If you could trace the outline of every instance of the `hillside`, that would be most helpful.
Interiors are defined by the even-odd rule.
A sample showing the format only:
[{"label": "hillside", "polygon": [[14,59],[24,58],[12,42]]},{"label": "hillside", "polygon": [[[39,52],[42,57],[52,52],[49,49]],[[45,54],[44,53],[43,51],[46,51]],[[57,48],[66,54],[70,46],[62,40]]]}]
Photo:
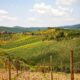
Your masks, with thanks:
[{"label": "hillside", "polygon": [[[14,32],[12,33],[20,32],[29,32],[33,31],[44,30],[48,29],[47,25],[46,27],[33,27],[27,28],[19,26],[7,27],[8,26],[4,27],[6,26],[0,26],[0,32]],[[77,25],[64,26],[55,27],[55,28],[59,28],[70,29],[80,29],[80,24],[75,24]],[[54,27],[53,26],[53,28],[54,28]]]},{"label": "hillside", "polygon": [[[49,62],[49,56],[52,55],[53,55],[53,61],[55,64],[55,65],[59,64],[60,65],[59,59],[61,61],[62,58],[62,61],[65,65],[66,58],[67,60],[66,64],[67,63],[69,62],[69,59],[70,49],[73,48],[75,52],[75,56],[78,55],[78,50],[80,46],[80,41],[79,43],[80,39],[76,39],[78,40],[73,41],[75,40],[59,41],[61,42],[53,41],[43,41],[45,42],[40,41],[24,45],[22,45],[18,47],[14,48],[6,49],[7,53],[11,55],[14,55],[14,57],[19,57],[23,59],[27,62],[27,64],[35,65],[36,63],[36,65],[40,63],[42,58],[43,61],[44,57],[47,62],[48,60],[48,62],[45,63],[47,64]],[[68,64],[66,65],[68,66]]]},{"label": "hillside", "polygon": [[59,28],[70,29],[80,29],[80,24],[75,24],[77,25],[73,25],[63,26]]},{"label": "hillside", "polygon": [[[74,61],[75,63],[78,62],[80,45],[80,32],[79,30],[59,29],[51,28],[51,29],[39,31],[34,32],[34,34],[31,34],[27,35],[26,33],[24,34],[17,33],[13,34],[14,33],[8,34],[1,34],[0,37],[0,55],[4,55],[4,57],[7,55],[9,55],[12,59],[13,60],[18,58],[18,60],[22,61],[26,64],[33,66],[40,65],[45,63],[47,67],[48,64],[49,66],[49,58],[51,54],[53,58],[53,63],[55,70],[57,70],[61,69],[61,66],[63,64],[64,69],[65,67],[64,71],[69,71],[69,63],[70,65],[69,60],[70,50],[73,49],[74,51],[75,61]],[[76,68],[77,65],[80,65],[78,64],[74,66],[76,67],[74,68]],[[45,62],[43,61],[45,58]],[[60,66],[58,66],[59,64]]]},{"label": "hillside", "polygon": [[27,28],[18,26],[10,27],[0,26],[0,32],[14,32],[12,33],[24,32],[36,31],[41,30],[46,30],[48,28],[40,27],[33,27]]}]

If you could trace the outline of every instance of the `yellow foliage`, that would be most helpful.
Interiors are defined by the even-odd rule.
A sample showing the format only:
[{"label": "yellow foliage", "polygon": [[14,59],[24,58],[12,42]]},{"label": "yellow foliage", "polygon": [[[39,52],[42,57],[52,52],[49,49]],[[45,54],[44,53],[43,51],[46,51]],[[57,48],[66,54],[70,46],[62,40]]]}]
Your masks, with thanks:
[{"label": "yellow foliage", "polygon": [[40,33],[41,35],[52,34],[56,32],[56,29],[49,29],[45,31],[41,31]]},{"label": "yellow foliage", "polygon": [[6,44],[7,42],[3,40],[0,40],[0,44]]}]

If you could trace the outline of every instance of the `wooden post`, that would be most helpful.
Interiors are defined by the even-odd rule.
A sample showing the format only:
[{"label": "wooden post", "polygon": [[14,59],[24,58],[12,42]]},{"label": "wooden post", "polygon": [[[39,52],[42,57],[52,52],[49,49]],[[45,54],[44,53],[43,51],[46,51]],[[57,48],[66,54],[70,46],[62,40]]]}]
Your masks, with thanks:
[{"label": "wooden post", "polygon": [[15,62],[16,70],[17,75],[18,77],[18,72],[20,68],[20,63],[17,59]]},{"label": "wooden post", "polygon": [[79,51],[79,55],[78,53],[79,59],[79,74],[80,72],[80,48]]},{"label": "wooden post", "polygon": [[74,80],[74,70],[73,59],[73,50],[71,50],[70,55],[70,68],[71,76],[71,80]]},{"label": "wooden post", "polygon": [[5,68],[7,72],[8,66],[8,60],[6,60],[5,63]]},{"label": "wooden post", "polygon": [[10,56],[8,56],[9,61],[8,66],[9,64],[8,70],[9,68],[9,80],[11,80],[11,63],[10,59],[11,61]]},{"label": "wooden post", "polygon": [[44,68],[43,73],[45,73],[45,59],[43,59],[43,66]]},{"label": "wooden post", "polygon": [[62,61],[61,59],[60,66],[60,71],[63,72],[63,66]]},{"label": "wooden post", "polygon": [[53,72],[52,61],[52,56],[50,56],[50,66],[51,76],[51,80],[53,80]]}]

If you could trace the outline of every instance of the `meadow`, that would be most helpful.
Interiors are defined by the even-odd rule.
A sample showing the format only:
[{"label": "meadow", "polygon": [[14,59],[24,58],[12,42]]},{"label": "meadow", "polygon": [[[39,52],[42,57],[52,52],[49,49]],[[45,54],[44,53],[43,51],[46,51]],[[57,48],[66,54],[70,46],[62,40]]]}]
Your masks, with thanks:
[{"label": "meadow", "polygon": [[[0,34],[0,66],[1,70],[2,69],[8,64],[7,59],[8,61],[8,55],[10,58],[10,60],[12,67],[10,68],[15,69],[13,68],[20,70],[24,70],[24,74],[23,72],[21,75],[21,78],[27,74],[27,72],[31,72],[30,73],[30,76],[34,75],[33,77],[35,78],[31,79],[30,80],[36,79],[34,80],[50,80],[50,73],[49,75],[50,69],[50,56],[52,56],[52,67],[53,75],[57,76],[58,79],[56,79],[56,76],[54,80],[62,80],[61,77],[61,76],[64,77],[64,80],[69,80],[70,76],[70,54],[72,49],[74,53],[74,70],[76,78],[75,80],[79,80],[77,78],[79,74],[78,74],[80,70],[80,38],[80,30],[62,29],[49,28],[48,30],[44,30],[31,32],[20,33],[16,33],[4,34],[6,33]],[[38,79],[37,77],[39,74],[41,78]],[[47,79],[44,77],[49,76]],[[44,73],[42,73],[43,71],[44,69]],[[24,79],[20,79],[18,80],[22,80]],[[25,70],[27,71],[26,73]],[[24,80],[26,80],[25,78]],[[38,72],[35,72],[36,71]]]}]

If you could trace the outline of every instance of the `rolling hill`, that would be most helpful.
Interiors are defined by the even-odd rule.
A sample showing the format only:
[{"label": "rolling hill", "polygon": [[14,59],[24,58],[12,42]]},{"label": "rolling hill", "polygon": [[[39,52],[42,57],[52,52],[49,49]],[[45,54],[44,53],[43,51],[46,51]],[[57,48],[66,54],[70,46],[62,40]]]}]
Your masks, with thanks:
[{"label": "rolling hill", "polygon": [[48,28],[42,27],[33,27],[27,28],[18,26],[10,27],[0,26],[0,32],[11,32],[15,33],[22,32],[28,32],[41,30],[46,30]]},{"label": "rolling hill", "polygon": [[80,29],[80,24],[76,24],[74,25],[63,26],[59,28],[70,29]]},{"label": "rolling hill", "polygon": [[[29,32],[33,31],[44,30],[48,29],[48,27],[33,27],[27,28],[19,26],[9,27],[5,26],[7,27],[3,26],[0,26],[0,32],[14,32],[12,33],[21,32]],[[75,24],[77,25],[64,26],[55,27],[55,28],[59,28],[70,29],[80,29],[80,24]],[[53,26],[53,28],[54,28],[54,27]]]},{"label": "rolling hill", "polygon": [[[29,65],[33,66],[40,65],[45,63],[47,67],[47,65],[49,65],[50,57],[52,54],[53,59],[53,63],[55,70],[58,70],[58,72],[61,68],[61,66],[63,63],[64,71],[69,71],[69,66],[70,62],[69,64],[70,59],[69,58],[70,54],[70,50],[73,49],[74,51],[74,63],[76,64],[75,67],[75,69],[77,65],[78,66],[80,65],[75,63],[78,62],[79,62],[79,58],[78,54],[79,56],[80,42],[80,31],[73,30],[59,29],[49,29],[44,31],[39,31],[37,32],[41,34],[34,35],[36,34],[32,35],[19,34],[15,33],[17,34],[11,34],[11,35],[10,39],[12,39],[7,41],[7,42],[3,44],[0,44],[0,56],[2,53],[5,57],[6,56],[5,53],[11,57],[12,60],[17,59],[22,61]],[[4,35],[6,34],[2,34],[1,39],[3,39],[5,42],[5,37]],[[22,36],[17,39],[16,37],[19,37],[17,36]],[[7,35],[7,37],[10,36],[10,35]],[[43,61],[45,58],[45,62]],[[44,40],[42,39],[45,38]],[[54,39],[53,37],[54,35]],[[15,37],[16,39],[14,39]]]}]

